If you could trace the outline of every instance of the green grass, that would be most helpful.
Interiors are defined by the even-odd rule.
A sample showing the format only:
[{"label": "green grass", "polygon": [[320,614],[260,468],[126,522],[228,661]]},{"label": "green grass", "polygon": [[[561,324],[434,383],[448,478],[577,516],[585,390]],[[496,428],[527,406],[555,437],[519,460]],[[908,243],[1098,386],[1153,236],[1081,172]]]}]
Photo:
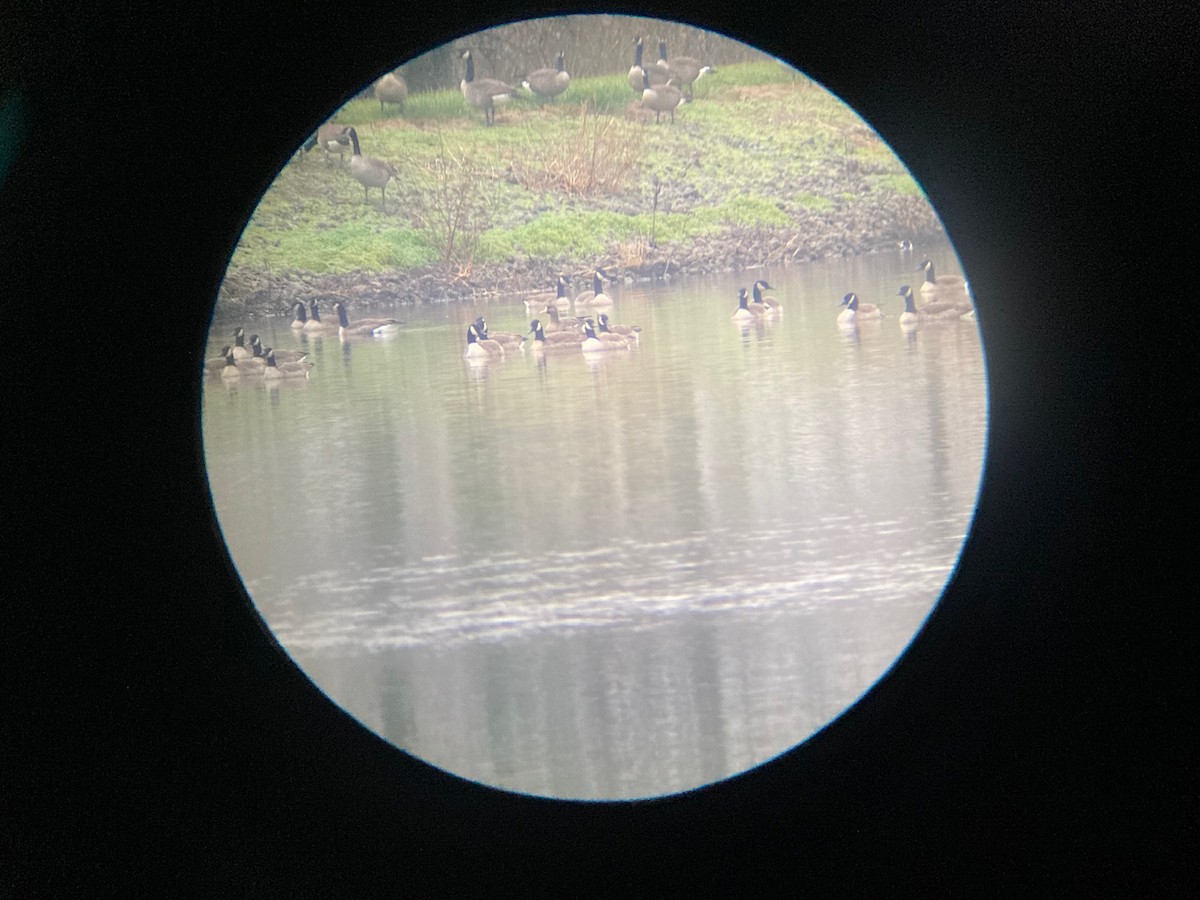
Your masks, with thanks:
[{"label": "green grass", "polygon": [[[496,127],[484,127],[482,113],[468,105],[456,89],[411,95],[400,113],[371,99],[351,100],[333,118],[357,127],[364,153],[391,161],[401,174],[388,188],[388,212],[382,212],[376,190],[367,204],[346,166],[325,166],[318,151],[285,167],[262,199],[230,266],[335,273],[432,265],[438,258],[436,233],[429,227],[432,192],[458,169],[479,188],[474,202],[487,215],[475,259],[485,263],[517,255],[538,258],[600,258],[620,242],[651,235],[652,181],[657,177],[662,192],[653,228],[659,246],[731,228],[787,227],[802,210],[823,211],[862,200],[862,178],[877,192],[923,197],[921,189],[887,147],[840,101],[778,63],[767,61],[726,66],[695,84],[695,101],[679,108],[674,125],[625,121],[637,98],[623,74],[575,79],[563,95],[549,102],[526,96],[498,108]],[[564,154],[547,153],[546,148],[566,148],[566,156],[614,147],[632,146],[628,176],[583,197],[562,190],[563,180],[533,178],[528,167],[560,165]],[[607,145],[591,137],[604,132]]]}]

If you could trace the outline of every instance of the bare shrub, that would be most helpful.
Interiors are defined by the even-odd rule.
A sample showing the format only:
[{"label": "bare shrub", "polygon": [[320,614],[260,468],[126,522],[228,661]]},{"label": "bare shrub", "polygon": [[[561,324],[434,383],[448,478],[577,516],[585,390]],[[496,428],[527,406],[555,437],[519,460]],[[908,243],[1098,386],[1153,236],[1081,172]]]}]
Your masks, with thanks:
[{"label": "bare shrub", "polygon": [[496,186],[498,174],[480,159],[460,147],[449,147],[442,136],[438,151],[429,162],[413,165],[413,182],[419,186],[418,197],[420,222],[427,238],[446,270],[461,275],[467,275],[473,266],[482,236],[494,223],[498,200]]},{"label": "bare shrub", "polygon": [[619,192],[625,185],[642,156],[643,130],[614,117],[593,115],[585,104],[581,108],[577,126],[573,134],[561,140],[546,140],[544,136],[531,131],[527,145],[511,163],[513,175],[522,186],[532,190],[555,189],[582,196]]}]

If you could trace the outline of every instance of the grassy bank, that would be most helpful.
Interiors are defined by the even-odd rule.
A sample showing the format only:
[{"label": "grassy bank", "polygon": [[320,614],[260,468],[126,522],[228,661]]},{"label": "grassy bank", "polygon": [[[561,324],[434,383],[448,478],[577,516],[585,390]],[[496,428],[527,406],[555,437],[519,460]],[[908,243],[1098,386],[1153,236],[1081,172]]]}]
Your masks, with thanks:
[{"label": "grassy bank", "polygon": [[352,277],[417,272],[462,283],[505,265],[529,274],[529,288],[543,287],[544,272],[559,266],[583,271],[600,264],[641,272],[667,259],[689,271],[717,268],[729,259],[728,245],[760,254],[768,264],[856,252],[903,237],[932,233],[939,227],[920,189],[885,145],[850,110],[823,90],[772,61],[727,66],[696,83],[694,101],[678,108],[675,122],[655,124],[621,75],[573,80],[565,94],[548,103],[523,96],[498,110],[496,127],[489,128],[456,90],[417,94],[399,112],[372,99],[351,100],[334,118],[357,129],[365,154],[388,160],[400,174],[388,187],[386,210],[376,189],[364,203],[364,191],[335,156],[325,161],[319,148],[285,165],[257,209],[232,259],[222,299],[237,302],[272,279]]}]

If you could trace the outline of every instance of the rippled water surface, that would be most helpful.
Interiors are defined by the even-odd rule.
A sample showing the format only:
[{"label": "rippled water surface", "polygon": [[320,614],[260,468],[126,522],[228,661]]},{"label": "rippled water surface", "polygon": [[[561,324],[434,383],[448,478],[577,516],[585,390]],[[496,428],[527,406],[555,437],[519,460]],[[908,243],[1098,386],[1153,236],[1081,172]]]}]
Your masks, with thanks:
[{"label": "rippled water surface", "polygon": [[[500,787],[558,797],[619,798],[658,795],[710,783],[776,756],[827,724],[878,680],[912,639],[950,576],[973,512],[986,438],[986,390],[981,342],[974,320],[901,330],[899,284],[920,285],[913,254],[895,251],[848,260],[664,284],[611,286],[613,321],[644,326],[639,347],[595,358],[517,353],[499,362],[473,366],[462,359],[466,323],[483,313],[491,330],[525,331],[530,320],[521,302],[408,308],[401,333],[376,339],[296,338],[284,322],[245,323],[275,347],[307,346],[317,364],[308,382],[208,381],[203,402],[205,453],[218,516],[235,563],[258,609],[296,663],[340,706],[397,746],[450,772]],[[730,321],[738,288],[768,277],[785,309],[779,321],[744,330]],[[850,289],[891,316],[847,331],[836,324],[838,300]],[[942,272],[961,271],[949,247],[930,252]],[[238,323],[216,322],[210,356]]]}]

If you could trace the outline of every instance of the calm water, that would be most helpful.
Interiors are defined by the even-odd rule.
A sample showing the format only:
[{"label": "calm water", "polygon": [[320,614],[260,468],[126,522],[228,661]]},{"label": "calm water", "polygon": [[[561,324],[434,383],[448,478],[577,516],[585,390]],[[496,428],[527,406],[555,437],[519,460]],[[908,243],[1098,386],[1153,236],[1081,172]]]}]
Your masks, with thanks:
[{"label": "calm water", "polygon": [[[558,797],[627,799],[689,789],[745,770],[800,743],[852,704],[891,666],[926,618],[952,570],[973,513],[986,439],[986,384],[980,338],[974,321],[945,322],[905,334],[898,325],[900,283],[920,284],[919,250],[660,285],[614,285],[612,321],[644,326],[639,348],[590,359],[552,354],[540,365],[530,352],[478,367],[462,360],[466,323],[484,313],[492,330],[525,331],[530,321],[521,302],[411,308],[402,334],[369,340],[297,339],[284,322],[253,323],[268,346],[308,346],[317,364],[308,382],[209,384],[203,400],[205,450],[216,507],[232,556],[258,608],[297,664],[339,705],[400,748],[458,775],[508,789]],[[786,311],[778,321],[744,331],[730,320],[738,288],[766,276]],[[848,289],[885,308],[892,318],[847,331],[836,326],[837,303]],[[939,272],[961,273],[951,249],[930,250]],[[212,356],[236,323],[216,323]]]}]

